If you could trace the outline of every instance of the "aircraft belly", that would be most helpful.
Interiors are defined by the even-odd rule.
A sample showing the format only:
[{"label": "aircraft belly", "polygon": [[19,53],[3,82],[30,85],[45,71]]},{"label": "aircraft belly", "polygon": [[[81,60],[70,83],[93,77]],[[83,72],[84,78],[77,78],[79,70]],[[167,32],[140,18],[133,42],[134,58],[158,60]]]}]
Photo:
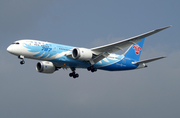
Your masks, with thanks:
[{"label": "aircraft belly", "polygon": [[62,57],[61,57],[51,60],[56,66],[61,67],[65,66],[68,67],[82,68],[86,68],[90,66],[90,63],[83,61],[77,60],[64,56]]},{"label": "aircraft belly", "polygon": [[123,59],[124,60],[120,60],[114,63],[113,63],[106,65],[101,66],[97,69],[100,69],[110,71],[114,71],[129,70],[134,69],[138,67],[138,65],[136,65],[132,64],[132,61],[131,60]]}]

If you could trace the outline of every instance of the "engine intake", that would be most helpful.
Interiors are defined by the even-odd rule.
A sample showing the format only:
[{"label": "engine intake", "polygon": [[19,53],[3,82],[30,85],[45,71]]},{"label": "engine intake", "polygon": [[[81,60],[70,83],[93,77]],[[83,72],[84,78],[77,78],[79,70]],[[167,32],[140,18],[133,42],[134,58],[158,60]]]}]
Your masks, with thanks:
[{"label": "engine intake", "polygon": [[92,51],[90,49],[82,48],[74,48],[72,51],[72,57],[75,59],[86,61],[90,61],[88,60],[92,59],[93,55]]},{"label": "engine intake", "polygon": [[48,74],[55,72],[56,69],[53,63],[48,61],[41,61],[43,62],[38,62],[36,66],[36,70],[41,73],[50,73]]}]

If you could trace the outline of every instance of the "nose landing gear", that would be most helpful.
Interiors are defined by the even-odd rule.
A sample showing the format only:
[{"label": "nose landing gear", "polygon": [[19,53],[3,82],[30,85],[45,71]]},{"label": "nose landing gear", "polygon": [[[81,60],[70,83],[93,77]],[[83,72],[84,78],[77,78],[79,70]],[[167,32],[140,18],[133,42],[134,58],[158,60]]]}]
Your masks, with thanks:
[{"label": "nose landing gear", "polygon": [[18,58],[23,60],[21,61],[20,62],[21,66],[23,64],[25,64],[24,57],[23,55],[19,55]]}]

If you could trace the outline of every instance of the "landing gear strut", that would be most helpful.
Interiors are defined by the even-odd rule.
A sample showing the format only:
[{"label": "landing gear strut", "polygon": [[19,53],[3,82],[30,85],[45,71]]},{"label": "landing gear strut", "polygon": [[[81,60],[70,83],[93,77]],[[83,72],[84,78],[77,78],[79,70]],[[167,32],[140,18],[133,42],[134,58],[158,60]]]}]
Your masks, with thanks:
[{"label": "landing gear strut", "polygon": [[75,72],[75,68],[73,67],[72,69],[71,67],[72,73],[69,73],[69,76],[74,78],[78,78],[79,76],[79,74]]},{"label": "landing gear strut", "polygon": [[96,68],[92,66],[91,66],[87,68],[88,71],[95,72],[97,71],[97,68]]},{"label": "landing gear strut", "polygon": [[24,57],[23,55],[19,55],[18,58],[23,60],[21,61],[20,62],[21,66],[23,64],[25,64]]}]

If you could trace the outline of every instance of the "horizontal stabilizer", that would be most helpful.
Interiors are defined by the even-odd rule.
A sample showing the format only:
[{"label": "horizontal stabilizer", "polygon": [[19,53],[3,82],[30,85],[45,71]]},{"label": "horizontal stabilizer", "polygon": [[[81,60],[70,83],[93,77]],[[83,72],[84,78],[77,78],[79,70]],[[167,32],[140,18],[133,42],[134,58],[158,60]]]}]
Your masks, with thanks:
[{"label": "horizontal stabilizer", "polygon": [[136,62],[131,63],[133,64],[140,64],[147,63],[158,60],[166,57],[164,57],[163,55],[163,57],[159,57],[150,59],[145,60]]}]

